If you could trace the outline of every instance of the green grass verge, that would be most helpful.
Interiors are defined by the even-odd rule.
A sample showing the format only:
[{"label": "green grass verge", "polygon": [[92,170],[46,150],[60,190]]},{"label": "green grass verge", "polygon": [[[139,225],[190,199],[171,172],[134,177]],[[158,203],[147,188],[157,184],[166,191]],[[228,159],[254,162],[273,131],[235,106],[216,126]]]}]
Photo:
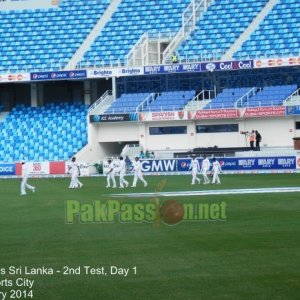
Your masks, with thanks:
[{"label": "green grass verge", "polygon": [[[73,224],[65,224],[66,200],[76,200],[83,204],[90,204],[98,200],[105,201],[114,199],[109,194],[119,192],[153,192],[162,179],[166,179],[164,191],[243,188],[300,186],[300,174],[276,174],[270,175],[225,175],[221,177],[222,186],[205,185],[190,186],[191,176],[146,176],[149,183],[147,188],[140,187],[121,190],[105,189],[105,178],[81,178],[84,188],[77,190],[68,189],[69,179],[32,179],[28,181],[37,187],[35,194],[29,191],[27,196],[19,196],[20,180],[0,180],[0,236],[1,240],[0,267],[6,270],[6,274],[0,275],[0,292],[16,289],[14,281],[19,277],[34,280],[33,291],[35,299],[173,299],[300,299],[299,271],[300,255],[300,193],[293,193],[175,197],[171,197],[181,203],[215,203],[226,202],[226,220],[214,221],[183,221],[172,227],[161,222],[155,225],[150,222],[134,222],[122,223],[117,221],[107,224],[96,223],[82,224],[76,218]],[[52,275],[7,275],[9,266],[34,268],[43,266],[63,271],[64,266],[81,267],[81,275],[63,275],[59,272]],[[130,269],[128,277],[113,275],[84,275],[84,266],[103,267],[109,272],[111,265]],[[121,198],[117,201],[129,204],[148,202],[152,199],[139,199]],[[14,287],[4,287],[3,279],[13,280]],[[160,198],[160,204],[169,198]],[[136,276],[132,268],[136,266],[137,270]]]}]

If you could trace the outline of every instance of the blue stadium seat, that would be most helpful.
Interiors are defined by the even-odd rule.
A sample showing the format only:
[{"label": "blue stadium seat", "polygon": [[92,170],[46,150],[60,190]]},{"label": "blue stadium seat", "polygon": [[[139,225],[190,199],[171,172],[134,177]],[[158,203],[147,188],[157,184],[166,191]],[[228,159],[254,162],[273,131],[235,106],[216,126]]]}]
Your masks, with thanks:
[{"label": "blue stadium seat", "polygon": [[[0,160],[13,161],[18,161],[25,158],[38,161],[50,160],[65,160],[81,149],[87,142],[86,122],[87,106],[79,104],[68,104],[62,103],[60,104],[49,104],[43,107],[34,108],[21,105],[15,107],[6,117],[0,125],[0,140],[5,140],[5,143],[0,143]],[[79,125],[81,134],[77,132],[73,135],[66,134],[71,133]],[[66,151],[62,150],[68,145],[72,145],[72,151]],[[8,149],[13,149],[13,151],[8,151]]]}]

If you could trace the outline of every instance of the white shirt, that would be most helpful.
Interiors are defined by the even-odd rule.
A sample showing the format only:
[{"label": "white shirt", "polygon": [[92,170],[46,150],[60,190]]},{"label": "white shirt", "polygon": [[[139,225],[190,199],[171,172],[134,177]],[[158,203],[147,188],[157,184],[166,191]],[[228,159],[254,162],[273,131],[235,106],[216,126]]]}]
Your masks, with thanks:
[{"label": "white shirt", "polygon": [[211,166],[210,162],[208,158],[207,158],[203,160],[202,163],[202,169],[205,170],[209,170],[210,166]]},{"label": "white shirt", "polygon": [[217,161],[213,162],[212,167],[214,173],[220,173],[221,171],[221,167],[219,161],[215,160]]},{"label": "white shirt", "polygon": [[78,176],[79,172],[77,163],[76,162],[72,162],[70,169],[70,172],[72,176]]},{"label": "white shirt", "polygon": [[124,160],[121,160],[119,166],[119,172],[123,174],[127,173],[126,172],[126,164]]},{"label": "white shirt", "polygon": [[141,162],[139,161],[134,161],[133,164],[135,172],[136,173],[142,173],[141,166]]},{"label": "white shirt", "polygon": [[114,165],[112,161],[108,166],[108,174],[114,174],[115,172]]},{"label": "white shirt", "polygon": [[22,164],[22,177],[28,177],[29,173],[30,173],[28,164],[26,163],[24,164]]},{"label": "white shirt", "polygon": [[192,169],[192,171],[196,171],[200,170],[200,168],[199,163],[197,159],[192,159],[190,165],[190,169]]}]

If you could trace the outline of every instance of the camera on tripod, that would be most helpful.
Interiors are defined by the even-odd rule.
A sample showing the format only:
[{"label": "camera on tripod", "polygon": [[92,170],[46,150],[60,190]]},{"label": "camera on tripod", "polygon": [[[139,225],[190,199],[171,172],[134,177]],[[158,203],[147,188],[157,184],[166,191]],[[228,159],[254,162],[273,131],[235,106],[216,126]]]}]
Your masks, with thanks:
[{"label": "camera on tripod", "polygon": [[249,131],[240,131],[240,134],[246,135],[249,134]]}]

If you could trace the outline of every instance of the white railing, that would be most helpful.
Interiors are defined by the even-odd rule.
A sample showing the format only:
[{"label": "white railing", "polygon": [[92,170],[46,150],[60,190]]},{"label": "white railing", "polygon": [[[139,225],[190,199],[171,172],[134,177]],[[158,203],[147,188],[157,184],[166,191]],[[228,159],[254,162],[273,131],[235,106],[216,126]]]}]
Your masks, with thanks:
[{"label": "white railing", "polygon": [[192,110],[200,108],[200,106],[208,104],[216,95],[216,91],[214,90],[202,90],[191,100],[185,105],[185,110]]},{"label": "white railing", "polygon": [[245,102],[248,103],[249,98],[253,96],[259,91],[262,89],[255,87],[253,87],[253,88],[241,97],[235,102],[235,107],[238,108],[236,107],[241,107],[245,106]]},{"label": "white railing", "polygon": [[142,112],[146,106],[147,107],[151,102],[153,102],[155,99],[156,93],[152,93],[144,99],[142,103],[137,106],[136,110],[137,112],[141,110]]},{"label": "white railing", "polygon": [[145,32],[131,49],[125,58],[126,63],[131,66],[136,66],[151,65],[156,64],[156,65],[161,63],[162,55],[160,48],[161,43],[167,43],[174,38],[175,33],[170,31],[157,33],[153,33]]},{"label": "white railing", "polygon": [[209,0],[192,0],[190,4],[188,6],[184,11],[182,15],[182,26],[181,28],[170,43],[163,53],[163,63],[165,63],[169,61],[171,56],[181,43],[191,32],[195,29],[196,23],[202,16],[211,1]]},{"label": "white railing", "polygon": [[123,149],[121,153],[121,156],[125,157],[126,156],[134,156],[140,152],[141,148],[139,144],[126,144]]},{"label": "white railing", "polygon": [[141,48],[143,44],[148,38],[148,34],[149,33],[145,32],[136,43],[131,49],[127,55],[126,56],[126,61],[129,62],[130,62],[132,59],[134,64],[135,60],[136,52]]},{"label": "white railing", "polygon": [[298,89],[297,89],[294,93],[289,96],[283,101],[283,105],[293,105],[290,103],[296,102],[298,103],[300,99],[300,88]]},{"label": "white railing", "polygon": [[203,90],[197,94],[191,101],[191,102],[196,101],[210,100],[214,98],[216,95],[216,91],[214,90]]},{"label": "white railing", "polygon": [[97,100],[89,107],[88,112],[89,114],[94,110],[99,107],[99,105],[103,104],[104,101],[107,97],[112,96],[112,92],[113,91],[109,90],[107,91]]}]

